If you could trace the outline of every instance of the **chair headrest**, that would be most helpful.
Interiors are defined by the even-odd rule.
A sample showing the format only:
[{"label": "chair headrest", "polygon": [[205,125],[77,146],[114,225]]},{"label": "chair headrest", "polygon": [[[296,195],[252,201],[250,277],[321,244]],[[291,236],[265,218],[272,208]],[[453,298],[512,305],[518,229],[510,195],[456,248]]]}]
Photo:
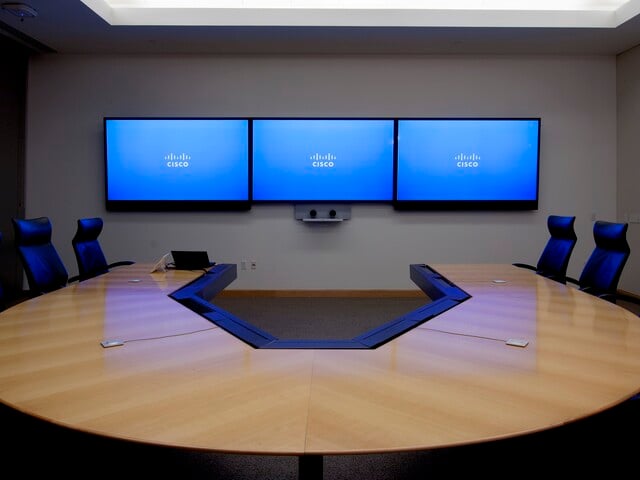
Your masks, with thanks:
[{"label": "chair headrest", "polygon": [[17,246],[32,246],[46,244],[51,242],[52,228],[50,221],[47,217],[38,217],[40,218],[26,219],[12,219],[15,230],[15,241]]},{"label": "chair headrest", "polygon": [[608,250],[629,253],[630,249],[626,239],[626,234],[628,227],[628,223],[618,223],[602,221],[596,221],[593,229],[594,239],[597,247]]},{"label": "chair headrest", "polygon": [[103,222],[101,218],[86,218],[82,219],[78,219],[77,224],[77,230],[75,235],[72,241],[75,243],[79,242],[92,241],[97,239],[101,232],[103,228]]},{"label": "chair headrest", "polygon": [[566,216],[550,215],[547,222],[549,231],[552,237],[575,240],[578,239],[574,230],[575,216]]}]

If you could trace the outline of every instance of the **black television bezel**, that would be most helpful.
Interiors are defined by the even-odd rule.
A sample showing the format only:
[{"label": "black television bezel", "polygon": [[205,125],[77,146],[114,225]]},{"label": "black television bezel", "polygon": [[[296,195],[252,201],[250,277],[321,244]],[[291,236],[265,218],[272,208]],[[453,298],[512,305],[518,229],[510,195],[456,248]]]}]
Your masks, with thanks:
[{"label": "black television bezel", "polygon": [[[528,211],[538,210],[539,204],[540,164],[540,147],[542,122],[541,117],[397,117],[396,122],[396,136],[394,158],[394,176],[393,209],[400,211],[417,211],[421,210],[440,211]],[[515,120],[522,121],[537,121],[538,126],[537,139],[536,178],[536,199],[477,200],[441,200],[423,199],[401,200],[397,199],[398,191],[398,182],[397,178],[399,165],[398,138],[400,121],[409,121],[436,120],[466,121],[470,120],[495,121]]]},{"label": "black television bezel", "polygon": [[341,198],[331,199],[271,199],[267,200],[263,199],[259,200],[253,198],[254,178],[252,173],[251,191],[250,194],[253,204],[316,204],[320,205],[325,204],[385,204],[392,205],[394,198],[396,185],[395,184],[396,159],[397,145],[397,121],[396,117],[355,117],[351,116],[345,117],[293,117],[289,116],[283,117],[270,116],[268,117],[253,117],[251,120],[252,125],[250,131],[250,150],[251,163],[250,168],[253,173],[254,160],[253,133],[253,122],[265,120],[316,120],[373,121],[388,121],[393,123],[393,133],[392,137],[393,143],[392,156],[391,175],[390,179],[392,188],[391,195],[388,199],[345,199]]},{"label": "black television bezel", "polygon": [[[105,116],[102,123],[103,127],[104,188],[105,207],[107,211],[122,212],[161,212],[184,211],[246,211],[251,209],[252,203],[252,173],[251,169],[252,163],[251,159],[252,149],[251,145],[252,135],[252,122],[250,117],[192,117],[164,116],[160,117],[148,116]],[[247,121],[248,137],[247,142],[247,198],[239,200],[217,199],[187,200],[113,200],[108,198],[109,174],[109,165],[107,147],[107,120],[242,120]]]}]

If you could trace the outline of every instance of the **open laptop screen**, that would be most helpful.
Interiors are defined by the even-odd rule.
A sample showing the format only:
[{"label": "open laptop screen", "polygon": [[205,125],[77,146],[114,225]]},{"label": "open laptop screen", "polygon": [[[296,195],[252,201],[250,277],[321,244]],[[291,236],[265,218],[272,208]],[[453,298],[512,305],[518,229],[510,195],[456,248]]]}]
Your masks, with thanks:
[{"label": "open laptop screen", "polygon": [[182,270],[190,270],[205,269],[213,266],[215,262],[210,262],[207,251],[184,251],[172,250],[172,255],[175,269]]}]

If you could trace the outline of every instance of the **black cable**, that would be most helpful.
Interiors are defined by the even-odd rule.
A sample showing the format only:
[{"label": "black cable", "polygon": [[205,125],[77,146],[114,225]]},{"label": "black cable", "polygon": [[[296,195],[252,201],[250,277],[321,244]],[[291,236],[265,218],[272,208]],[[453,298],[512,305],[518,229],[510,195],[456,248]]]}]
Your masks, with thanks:
[{"label": "black cable", "polygon": [[447,331],[432,328],[426,327],[424,327],[425,329],[437,332],[442,333],[453,335],[468,337],[484,339],[488,340],[497,341],[505,343],[507,340],[489,337],[484,336],[467,334]]},{"label": "black cable", "polygon": [[141,338],[125,340],[122,340],[111,346],[123,345],[127,343],[134,342],[152,340],[156,340],[181,336],[189,335],[203,332],[219,328],[216,326],[204,329],[196,330],[188,332],[180,333],[169,335],[154,337]]}]

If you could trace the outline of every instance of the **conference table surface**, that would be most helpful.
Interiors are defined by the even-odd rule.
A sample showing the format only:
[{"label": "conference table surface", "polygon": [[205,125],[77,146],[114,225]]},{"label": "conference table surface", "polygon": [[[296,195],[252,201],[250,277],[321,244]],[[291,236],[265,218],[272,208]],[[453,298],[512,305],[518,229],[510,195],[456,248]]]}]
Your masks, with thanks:
[{"label": "conference table surface", "polygon": [[[21,303],[0,314],[0,402],[29,415],[79,431],[150,444],[219,452],[279,455],[327,455],[408,451],[471,444],[541,431],[585,418],[621,403],[640,391],[640,319],[625,309],[512,265],[430,265],[472,296],[468,300],[373,350],[255,349],[167,296],[203,273],[177,270],[151,274],[149,265],[135,264]],[[99,343],[106,339],[122,339],[125,345],[106,349]],[[528,340],[527,347],[510,346],[505,342],[511,338]]]}]

